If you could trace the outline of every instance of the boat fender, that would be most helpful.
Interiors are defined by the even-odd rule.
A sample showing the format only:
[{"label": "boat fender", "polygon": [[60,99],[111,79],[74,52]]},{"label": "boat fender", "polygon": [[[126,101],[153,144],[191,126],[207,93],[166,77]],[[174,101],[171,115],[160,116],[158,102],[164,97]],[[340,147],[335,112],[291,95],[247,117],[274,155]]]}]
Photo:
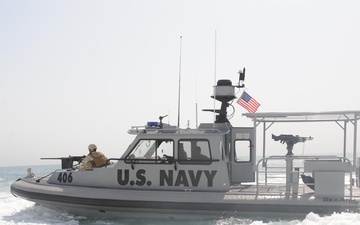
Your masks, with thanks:
[{"label": "boat fender", "polygon": [[313,190],[315,190],[315,180],[312,176],[308,176],[303,174],[301,174],[301,176],[303,183],[307,185],[307,186]]},{"label": "boat fender", "polygon": [[27,171],[27,176],[25,177],[30,178],[32,178],[36,175],[32,172],[31,168],[28,168]]}]

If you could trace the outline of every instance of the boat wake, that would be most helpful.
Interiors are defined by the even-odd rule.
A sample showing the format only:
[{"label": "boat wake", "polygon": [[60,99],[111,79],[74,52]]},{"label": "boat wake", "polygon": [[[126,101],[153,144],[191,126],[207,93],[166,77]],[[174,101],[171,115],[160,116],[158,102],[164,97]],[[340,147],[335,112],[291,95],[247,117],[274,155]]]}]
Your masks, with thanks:
[{"label": "boat wake", "polygon": [[233,217],[219,220],[214,223],[217,225],[335,225],[344,224],[360,225],[360,214],[356,213],[348,213],[342,212],[344,213],[334,213],[329,216],[321,216],[317,214],[313,213],[309,213],[304,219],[290,219],[280,218],[276,219],[272,218],[243,218]]},{"label": "boat wake", "polygon": [[17,205],[10,210],[19,210],[9,215],[2,216],[0,222],[2,224],[10,224],[8,225],[17,224],[22,224],[26,225],[35,224],[58,224],[71,225],[75,225],[79,224],[79,219],[82,219],[74,216],[65,212],[63,212],[38,205],[33,204],[30,206],[26,206],[21,209],[17,208],[21,205]]},{"label": "boat wake", "polygon": [[256,216],[255,215],[249,216],[222,217],[217,219],[190,220],[185,218],[181,220],[177,219],[131,218],[102,219],[96,218],[90,218],[73,215],[63,211],[55,210],[40,205],[36,205],[25,200],[18,199],[14,199],[10,197],[1,200],[0,224],[13,225],[32,225],[36,224],[49,225],[61,224],[68,225],[76,225],[80,224],[85,225],[111,225],[120,224],[125,225],[129,224],[146,225],[199,225],[314,225],[334,225],[345,224],[360,225],[360,213],[334,213],[328,216],[321,216],[317,214],[310,213],[302,217],[277,217],[276,215]]}]

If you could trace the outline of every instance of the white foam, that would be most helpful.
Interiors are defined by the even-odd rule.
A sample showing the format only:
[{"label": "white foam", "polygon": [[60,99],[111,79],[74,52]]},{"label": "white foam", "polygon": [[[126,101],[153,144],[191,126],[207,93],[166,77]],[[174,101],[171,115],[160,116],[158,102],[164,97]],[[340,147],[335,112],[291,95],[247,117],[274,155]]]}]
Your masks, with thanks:
[{"label": "white foam", "polygon": [[299,225],[334,225],[360,225],[360,214],[358,213],[347,213],[343,212],[345,213],[335,213],[329,216],[324,216],[322,217],[316,214],[312,213],[308,214],[306,217]]},{"label": "white foam", "polygon": [[72,216],[66,213],[61,212],[53,210],[40,206],[35,206],[35,204],[31,202],[17,198],[9,194],[2,192],[0,195],[0,225],[16,225],[46,225],[55,224],[76,225],[80,223]]},{"label": "white foam", "polygon": [[1,192],[3,193],[0,193],[0,217],[8,216],[18,212],[35,204],[28,201],[16,198],[10,194]]},{"label": "white foam", "polygon": [[223,219],[216,221],[216,225],[351,225],[360,225],[360,213],[335,213],[331,215],[327,216],[320,216],[313,213],[309,213],[304,219],[300,220],[295,220],[273,219],[262,219],[240,218],[234,217]]}]

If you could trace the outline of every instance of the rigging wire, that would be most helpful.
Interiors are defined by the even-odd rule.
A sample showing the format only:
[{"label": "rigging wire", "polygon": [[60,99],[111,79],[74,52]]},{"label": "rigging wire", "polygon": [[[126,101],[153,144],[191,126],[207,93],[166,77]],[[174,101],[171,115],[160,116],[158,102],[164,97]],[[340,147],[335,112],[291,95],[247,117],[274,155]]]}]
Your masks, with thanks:
[{"label": "rigging wire", "polygon": [[231,106],[233,110],[231,114],[229,115],[227,115],[227,119],[229,120],[233,118],[235,114],[236,109],[235,108],[233,105],[234,100],[238,101],[237,100],[238,98],[237,96],[241,90],[240,87],[235,94],[235,98],[231,100],[231,103],[230,101],[229,106]]},{"label": "rigging wire", "polygon": [[303,147],[302,156],[304,156],[305,144],[305,142],[303,142]]},{"label": "rigging wire", "polygon": [[235,108],[232,104],[228,105],[232,107],[232,113],[231,114],[227,116],[228,121],[229,120],[233,118],[235,114]]}]

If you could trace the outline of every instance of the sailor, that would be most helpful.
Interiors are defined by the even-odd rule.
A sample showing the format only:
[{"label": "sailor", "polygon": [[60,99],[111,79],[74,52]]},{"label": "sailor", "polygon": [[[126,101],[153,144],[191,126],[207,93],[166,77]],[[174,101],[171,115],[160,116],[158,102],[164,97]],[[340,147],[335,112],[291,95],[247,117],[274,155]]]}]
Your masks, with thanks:
[{"label": "sailor", "polygon": [[97,146],[94,144],[90,144],[88,147],[89,153],[84,159],[82,162],[82,163],[79,168],[79,170],[90,170],[90,169],[104,166],[107,164],[109,165],[110,163],[103,153],[99,152],[97,152]]},{"label": "sailor", "polygon": [[179,146],[179,159],[182,160],[186,160],[188,159],[186,151],[185,152],[184,147],[182,143],[180,143]]},{"label": "sailor", "polygon": [[196,146],[193,152],[193,156],[192,159],[195,160],[208,160],[210,159],[206,156],[202,154],[201,153],[201,148],[197,146]]}]

